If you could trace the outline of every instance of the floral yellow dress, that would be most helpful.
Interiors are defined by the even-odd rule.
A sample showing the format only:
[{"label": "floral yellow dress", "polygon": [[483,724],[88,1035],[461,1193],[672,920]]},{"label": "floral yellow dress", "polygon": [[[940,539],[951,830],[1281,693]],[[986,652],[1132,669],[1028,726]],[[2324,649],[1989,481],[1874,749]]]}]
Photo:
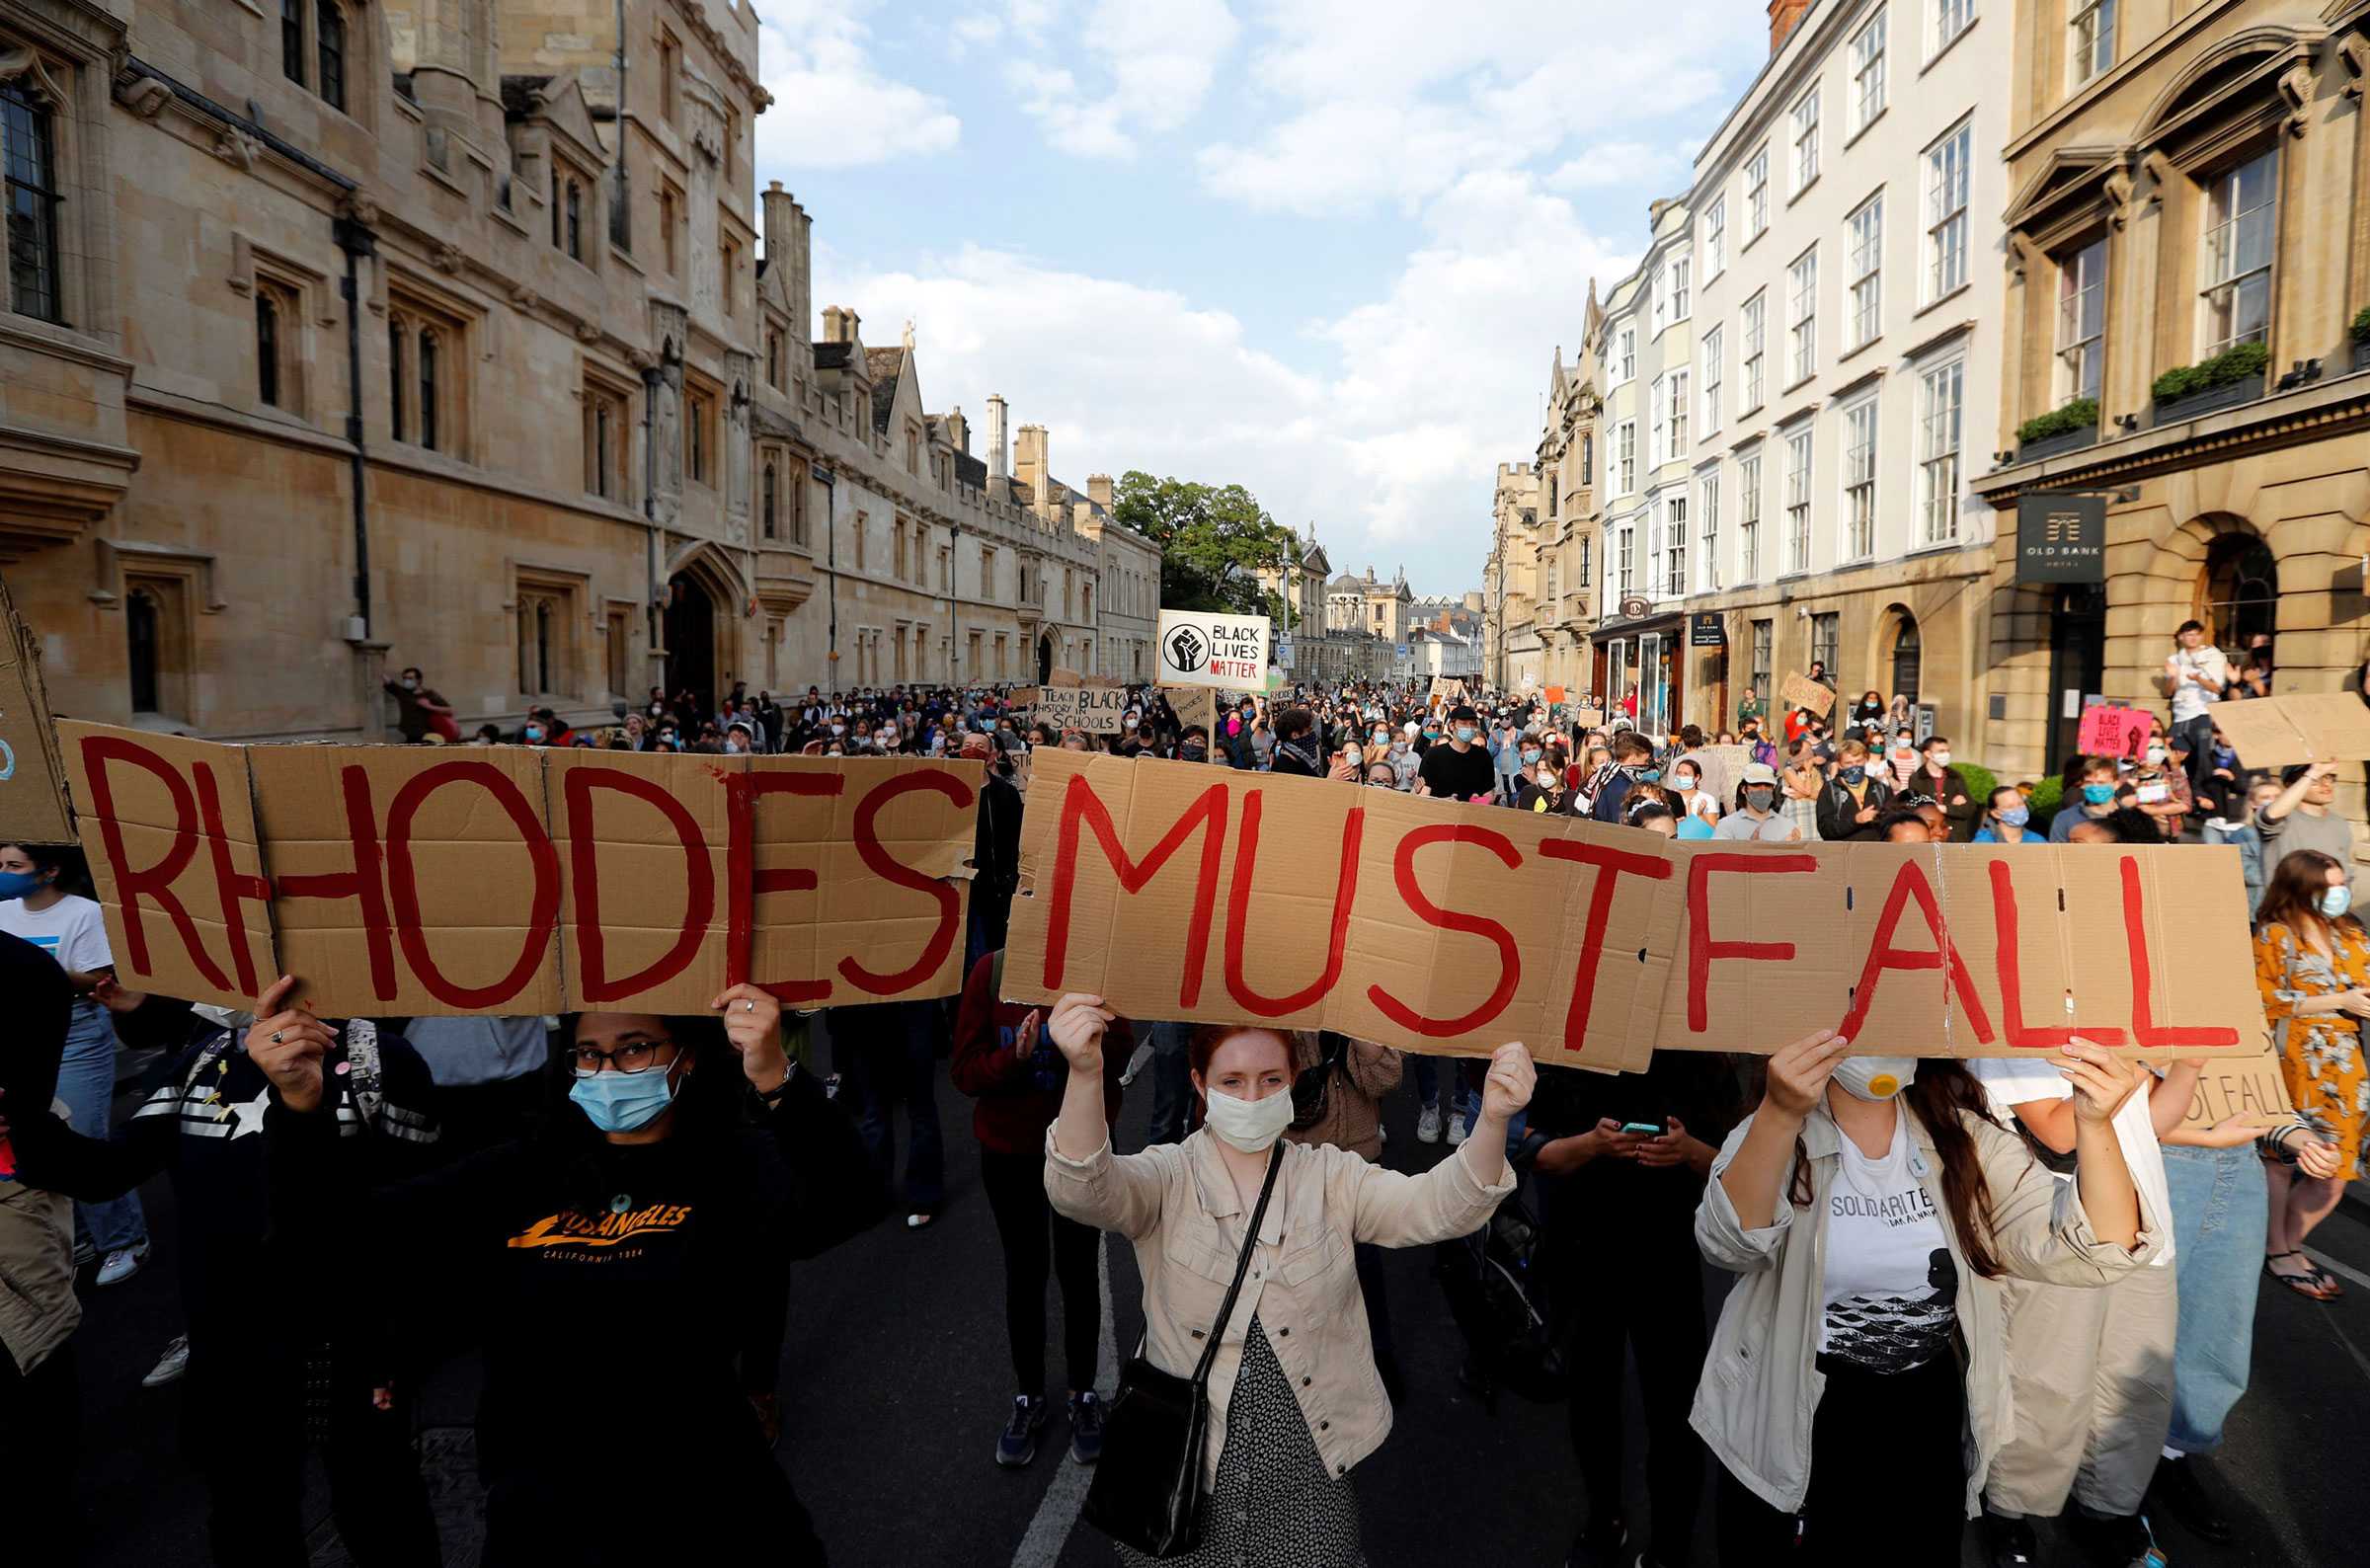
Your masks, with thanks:
[{"label": "floral yellow dress", "polygon": [[2273,923],[2259,930],[2255,940],[2256,978],[2286,1084],[2297,1111],[2323,1135],[2338,1144],[2341,1161],[2337,1179],[2351,1181],[2362,1174],[2363,1132],[2370,1121],[2370,1072],[2365,1069],[2360,1020],[2347,1013],[2297,1014],[2297,1001],[2370,985],[2370,934],[2352,918],[2330,922],[2334,961],[2299,941],[2285,925]]}]

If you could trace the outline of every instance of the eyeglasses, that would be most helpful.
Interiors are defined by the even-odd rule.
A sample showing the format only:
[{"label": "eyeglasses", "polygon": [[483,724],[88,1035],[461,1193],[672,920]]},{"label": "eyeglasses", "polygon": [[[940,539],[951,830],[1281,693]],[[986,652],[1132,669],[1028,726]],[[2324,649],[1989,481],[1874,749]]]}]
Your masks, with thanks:
[{"label": "eyeglasses", "polygon": [[629,1042],[607,1052],[585,1046],[573,1047],[569,1053],[573,1074],[580,1078],[593,1077],[605,1067],[627,1074],[636,1074],[661,1063],[661,1052],[668,1052],[665,1061],[672,1062],[673,1042],[670,1039]]}]

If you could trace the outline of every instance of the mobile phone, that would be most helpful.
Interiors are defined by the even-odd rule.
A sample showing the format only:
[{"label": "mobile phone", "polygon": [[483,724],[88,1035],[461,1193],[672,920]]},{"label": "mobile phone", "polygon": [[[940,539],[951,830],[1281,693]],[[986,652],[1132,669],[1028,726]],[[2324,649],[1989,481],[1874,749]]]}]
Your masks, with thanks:
[{"label": "mobile phone", "polygon": [[1630,1122],[1623,1125],[1620,1132],[1625,1135],[1641,1135],[1653,1137],[1662,1136],[1666,1130],[1662,1124]]}]

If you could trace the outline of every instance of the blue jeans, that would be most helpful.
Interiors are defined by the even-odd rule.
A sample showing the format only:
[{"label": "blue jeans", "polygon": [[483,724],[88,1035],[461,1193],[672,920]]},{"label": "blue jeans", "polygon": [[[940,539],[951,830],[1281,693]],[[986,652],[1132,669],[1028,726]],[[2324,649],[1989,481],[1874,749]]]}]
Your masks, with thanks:
[{"label": "blue jeans", "polygon": [[[59,1069],[57,1093],[69,1106],[69,1127],[86,1137],[103,1140],[110,1137],[111,1105],[115,1089],[118,1041],[106,1011],[95,1004],[77,1003],[68,1029]],[[143,1210],[135,1192],[105,1202],[75,1204],[77,1243],[90,1245],[101,1255],[148,1241]]]},{"label": "blue jeans", "polygon": [[1147,1144],[1177,1143],[1183,1140],[1194,1097],[1188,1049],[1193,1024],[1172,1021],[1151,1023],[1153,1101]]},{"label": "blue jeans", "polygon": [[943,1008],[933,1000],[831,1008],[829,1017],[834,1065],[853,1094],[858,1134],[884,1190],[895,1193],[895,1136],[890,1101],[901,1099],[906,1103],[910,1140],[903,1199],[908,1210],[935,1209],[944,1199],[943,1141],[934,1100],[939,1032],[945,1029]]},{"label": "blue jeans", "polygon": [[1413,1074],[1419,1106],[1437,1106],[1448,1112],[1452,1107],[1442,1091],[1443,1078],[1454,1095],[1454,1112],[1462,1118],[1476,1108],[1478,1102],[1459,1069],[1460,1058],[1445,1058],[1416,1054],[1413,1058]]},{"label": "blue jeans", "polygon": [[2169,1145],[2162,1149],[2172,1203],[2178,1308],[2172,1406],[2168,1446],[2185,1453],[2211,1453],[2220,1444],[2226,1415],[2248,1386],[2260,1269],[2267,1228],[2267,1200],[2261,1163],[2251,1144],[2225,1150]]}]

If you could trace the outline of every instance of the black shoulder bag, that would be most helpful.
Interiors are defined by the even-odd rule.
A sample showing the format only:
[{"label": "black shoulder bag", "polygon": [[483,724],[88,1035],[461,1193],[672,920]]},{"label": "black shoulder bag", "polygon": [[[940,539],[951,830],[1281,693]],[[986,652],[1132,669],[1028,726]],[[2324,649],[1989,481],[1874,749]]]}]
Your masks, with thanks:
[{"label": "black shoulder bag", "polygon": [[1189,1378],[1158,1369],[1140,1353],[1125,1363],[1107,1418],[1105,1448],[1083,1505],[1085,1521],[1116,1539],[1155,1560],[1190,1552],[1200,1543],[1206,1486],[1203,1457],[1209,1421],[1208,1381],[1225,1324],[1230,1319],[1284,1157],[1286,1145],[1279,1139],[1248,1225],[1234,1275],[1194,1373]]}]

